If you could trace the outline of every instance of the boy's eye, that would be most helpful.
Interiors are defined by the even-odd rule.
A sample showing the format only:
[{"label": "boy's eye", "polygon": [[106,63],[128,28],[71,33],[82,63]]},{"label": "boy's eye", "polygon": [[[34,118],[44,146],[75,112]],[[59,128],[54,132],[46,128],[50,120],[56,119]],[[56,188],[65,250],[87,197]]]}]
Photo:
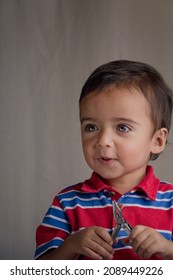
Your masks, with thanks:
[{"label": "boy's eye", "polygon": [[85,126],[84,129],[86,132],[92,132],[97,130],[97,126],[93,124],[89,124]]},{"label": "boy's eye", "polygon": [[125,133],[130,131],[131,130],[129,126],[125,124],[120,124],[116,127],[116,131],[117,130],[120,132],[125,132]]}]

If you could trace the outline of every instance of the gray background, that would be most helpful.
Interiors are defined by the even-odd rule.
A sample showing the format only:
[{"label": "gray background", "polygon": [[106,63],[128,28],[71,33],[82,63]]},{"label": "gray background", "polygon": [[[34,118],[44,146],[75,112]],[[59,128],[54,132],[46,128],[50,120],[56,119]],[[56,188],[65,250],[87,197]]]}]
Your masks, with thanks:
[{"label": "gray background", "polygon": [[[33,259],[35,244],[35,231],[43,216],[58,191],[67,186],[78,182],[89,176],[91,172],[86,165],[83,158],[80,140],[80,130],[78,112],[78,100],[81,88],[91,71],[101,64],[115,59],[128,59],[137,60],[149,63],[155,67],[162,73],[169,85],[173,87],[173,15],[173,1],[164,0],[12,0],[0,0],[0,183],[0,259]],[[173,132],[171,131],[168,145],[165,151],[155,163],[156,174],[164,180],[173,181],[173,173],[172,169],[173,161]]]}]

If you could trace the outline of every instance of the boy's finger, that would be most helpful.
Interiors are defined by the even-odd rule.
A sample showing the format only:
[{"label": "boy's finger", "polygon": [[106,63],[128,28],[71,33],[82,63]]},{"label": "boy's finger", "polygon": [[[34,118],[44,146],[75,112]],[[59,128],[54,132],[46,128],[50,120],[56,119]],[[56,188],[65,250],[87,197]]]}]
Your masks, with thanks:
[{"label": "boy's finger", "polygon": [[129,236],[129,243],[132,244],[133,244],[134,240],[145,228],[145,227],[141,225],[137,225],[139,226],[134,227],[131,232]]},{"label": "boy's finger", "polygon": [[96,227],[95,230],[96,234],[100,236],[104,241],[110,245],[114,244],[113,243],[113,241],[110,235],[105,229],[100,227]]},{"label": "boy's finger", "polygon": [[113,258],[113,254],[114,252],[112,248],[109,248],[105,246],[101,246],[104,244],[99,245],[101,244],[96,244],[95,247],[95,251],[104,259],[111,259]]}]

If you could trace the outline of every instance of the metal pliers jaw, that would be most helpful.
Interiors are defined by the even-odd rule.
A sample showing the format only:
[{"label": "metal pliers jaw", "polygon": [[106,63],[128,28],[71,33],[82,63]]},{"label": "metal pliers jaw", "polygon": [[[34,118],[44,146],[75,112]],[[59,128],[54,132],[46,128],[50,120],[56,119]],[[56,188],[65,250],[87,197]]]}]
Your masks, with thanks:
[{"label": "metal pliers jaw", "polygon": [[113,241],[115,240],[118,234],[121,229],[125,229],[123,230],[129,235],[132,230],[132,228],[129,223],[125,220],[124,220],[121,209],[119,207],[116,201],[111,202],[113,203],[113,214],[116,221],[116,225],[113,231],[111,236],[112,236]]}]

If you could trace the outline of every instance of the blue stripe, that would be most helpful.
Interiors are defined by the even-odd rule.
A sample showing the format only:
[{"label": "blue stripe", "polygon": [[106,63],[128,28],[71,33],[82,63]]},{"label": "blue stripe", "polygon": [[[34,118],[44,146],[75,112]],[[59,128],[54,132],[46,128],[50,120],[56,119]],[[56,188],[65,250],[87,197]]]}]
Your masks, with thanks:
[{"label": "blue stripe", "polygon": [[46,214],[47,215],[52,215],[56,217],[60,217],[58,218],[65,220],[66,222],[67,218],[67,217],[65,213],[62,209],[55,208],[51,206],[48,210]]},{"label": "blue stripe", "polygon": [[173,190],[171,191],[163,192],[163,193],[159,191],[158,192],[156,197],[159,199],[173,199]]},{"label": "blue stripe", "polygon": [[58,199],[60,202],[63,208],[73,208],[77,205],[81,206],[82,207],[88,207],[107,206],[111,206],[112,204],[109,194],[102,191],[97,193],[87,193],[75,191],[69,191],[71,192],[60,194],[58,195]]},{"label": "blue stripe", "polygon": [[35,254],[35,258],[38,258],[40,255],[48,250],[50,250],[52,248],[56,248],[60,246],[62,244],[63,240],[59,239],[54,239],[42,245],[37,248]]},{"label": "blue stripe", "polygon": [[133,206],[138,205],[142,206],[149,207],[163,208],[168,209],[172,206],[173,206],[173,200],[167,201],[154,201],[150,200],[145,197],[138,197],[131,195],[132,196],[127,195],[129,196],[122,196],[118,201],[119,203],[128,204],[133,204]]},{"label": "blue stripe", "polygon": [[70,224],[59,220],[55,219],[52,217],[45,216],[43,220],[43,223],[42,224],[49,226],[54,227],[58,229],[61,229],[69,233],[70,233],[71,229],[71,228]]},{"label": "blue stripe", "polygon": [[78,197],[74,198],[70,200],[62,200],[61,203],[64,208],[73,208],[77,205],[83,207],[94,207],[107,206],[111,206],[112,204],[111,199],[108,199],[104,197],[102,198],[93,199],[83,200]]},{"label": "blue stripe", "polygon": [[172,241],[173,239],[172,233],[170,232],[171,233],[168,232],[158,231],[162,236],[163,234],[163,238],[164,237],[168,240]]},{"label": "blue stripe", "polygon": [[105,192],[101,191],[96,193],[88,193],[75,190],[71,190],[71,191],[63,193],[58,194],[57,196],[59,201],[61,201],[63,199],[67,199],[72,198],[76,196],[81,198],[82,199],[98,198],[98,197],[102,195],[105,196]]}]

